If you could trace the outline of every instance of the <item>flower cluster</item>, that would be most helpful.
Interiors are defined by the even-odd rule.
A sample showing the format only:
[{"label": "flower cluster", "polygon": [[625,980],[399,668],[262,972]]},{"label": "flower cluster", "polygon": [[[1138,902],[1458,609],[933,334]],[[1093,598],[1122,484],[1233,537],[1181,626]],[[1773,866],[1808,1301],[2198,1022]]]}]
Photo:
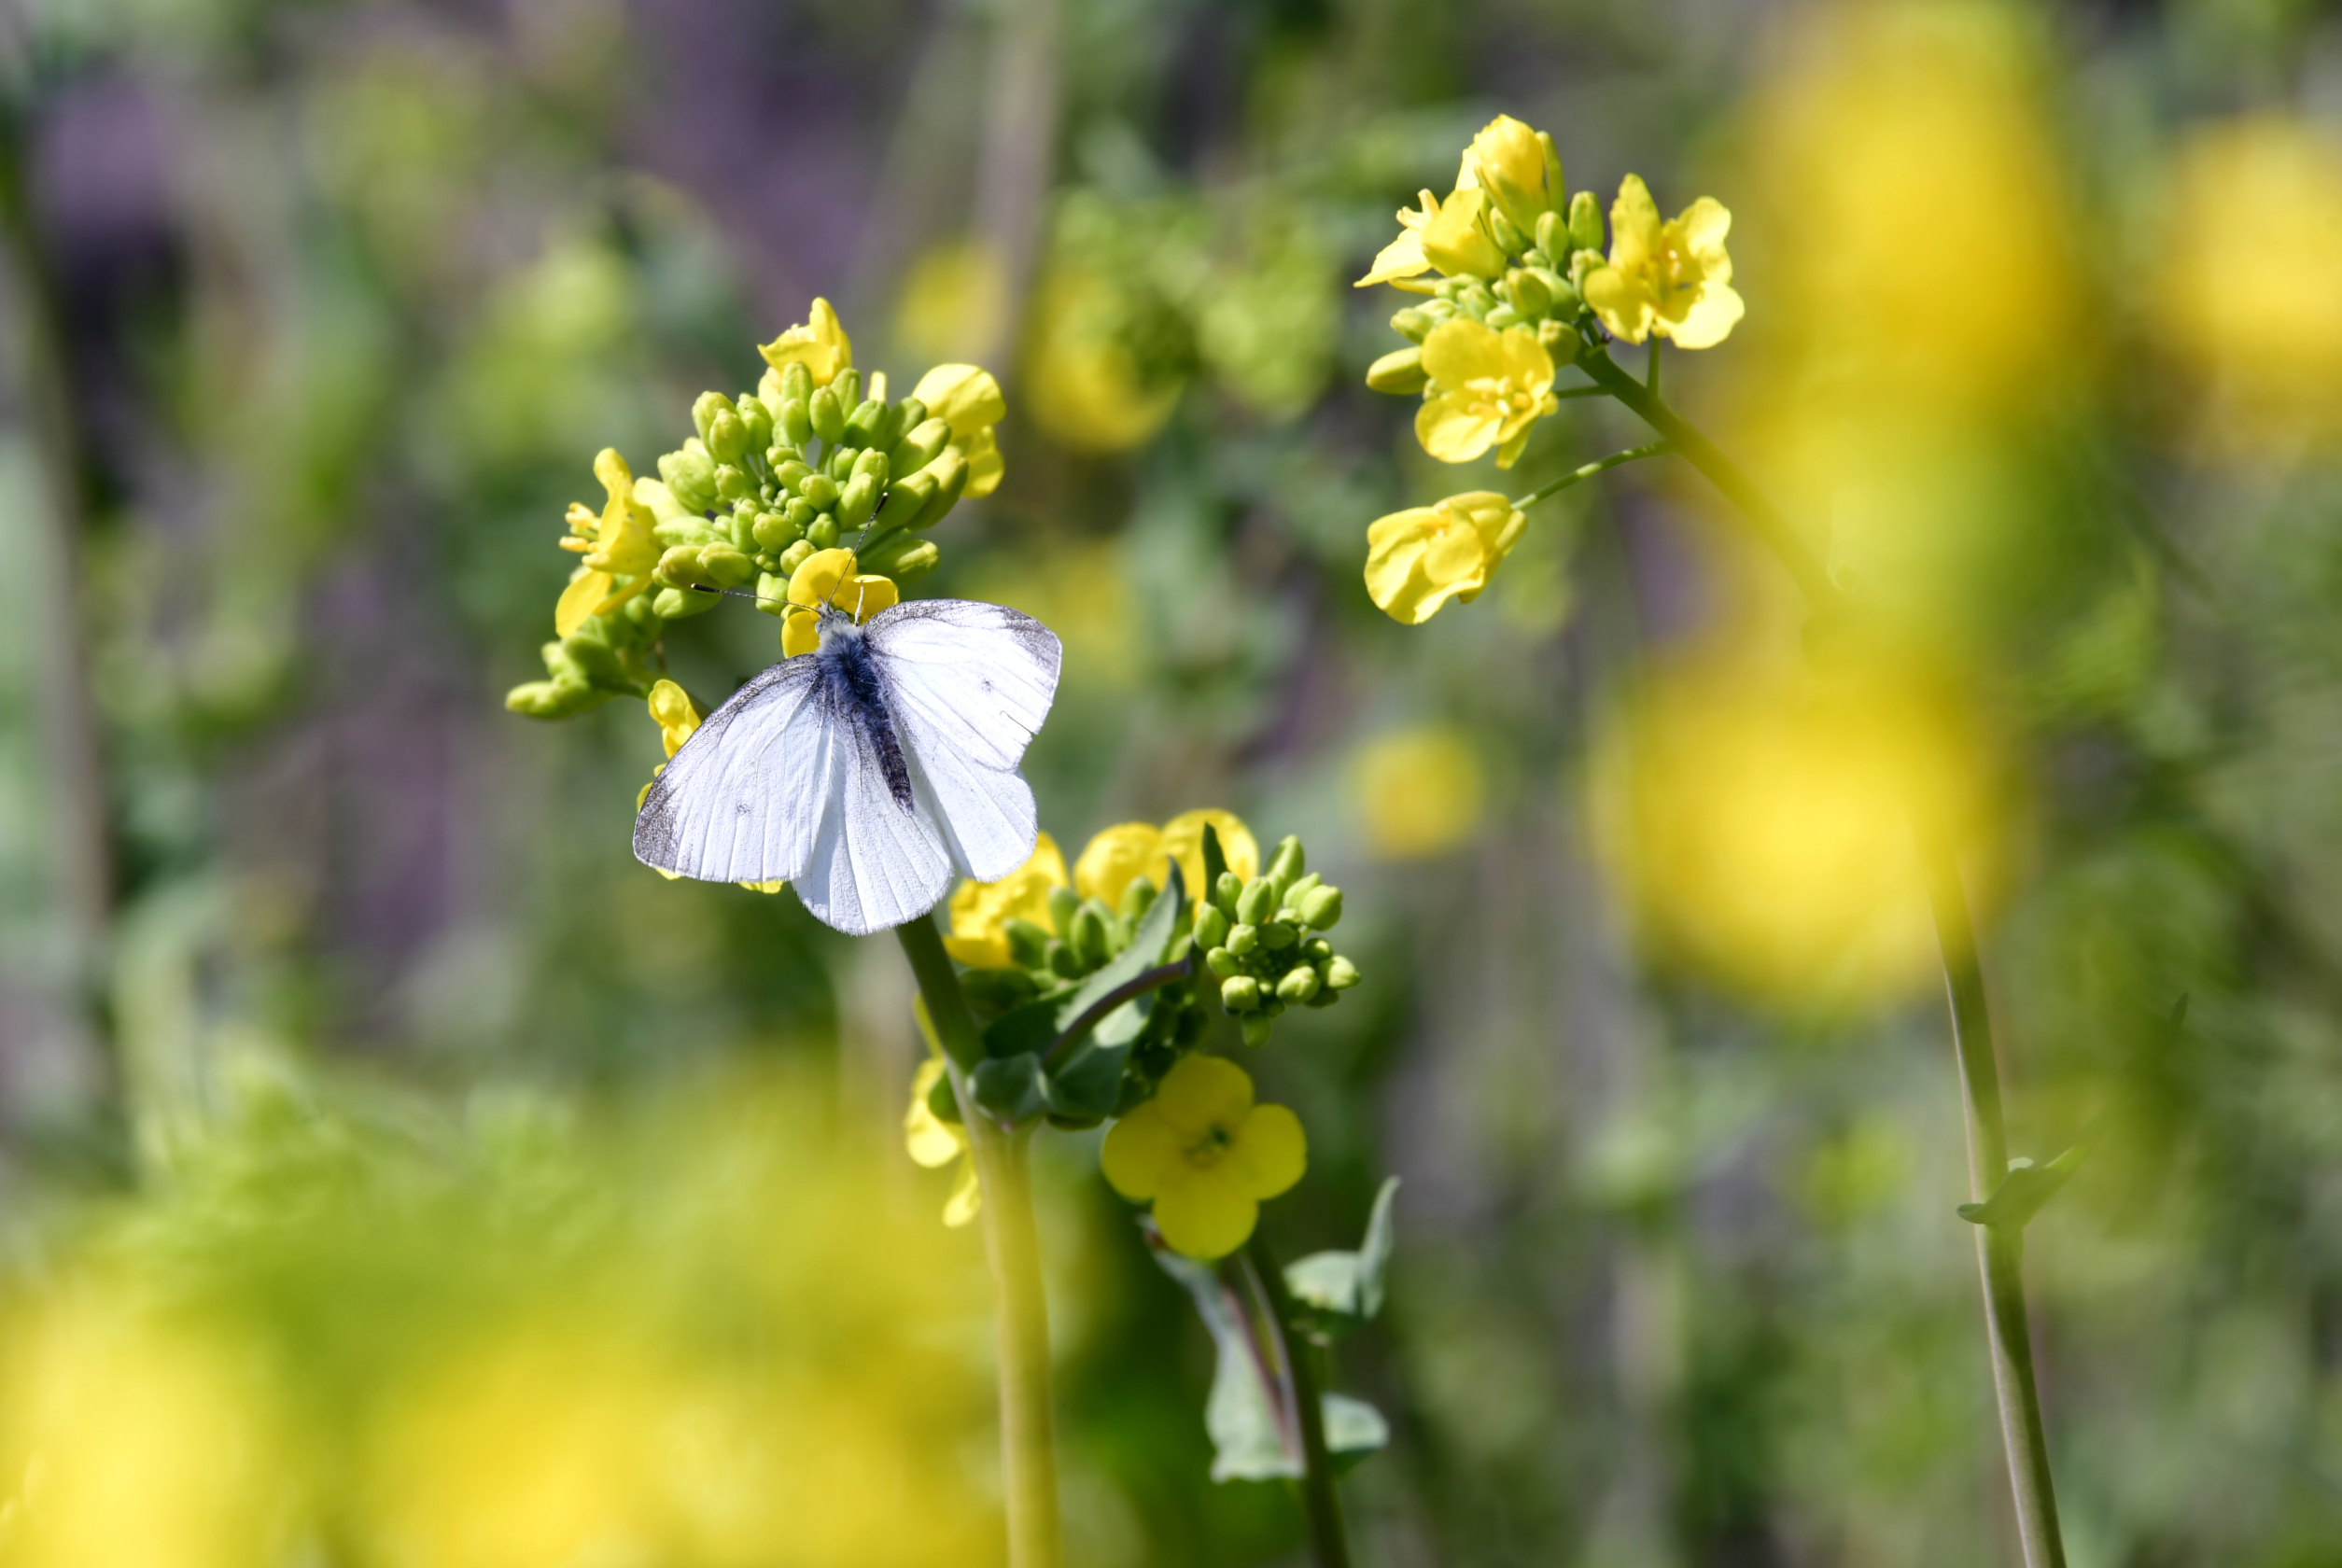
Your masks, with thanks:
[{"label": "flower cluster", "polygon": [[[617,695],[647,696],[659,678],[666,623],[710,610],[730,592],[750,595],[759,609],[781,617],[784,654],[808,652],[819,640],[811,606],[833,601],[862,620],[898,601],[900,585],[934,569],[940,552],[925,534],[963,497],[990,494],[1004,471],[993,429],[1006,411],[995,378],[973,365],[936,366],[901,400],[891,399],[883,371],[864,379],[853,364],[851,343],[827,301],[816,299],[808,319],[759,349],[767,368],[754,392],[703,392],[691,410],[697,434],[657,460],[658,478],[637,477],[615,450],[604,450],[594,466],[608,497],[602,511],[573,504],[562,547],[583,557],[555,607],[555,640],[542,650],[548,678],[512,690],[506,706],[534,718],[567,718]],[[653,703],[653,712],[671,739],[676,726]]]},{"label": "flower cluster", "polygon": [[[1611,208],[1606,239],[1599,201],[1591,190],[1567,194],[1558,150],[1550,135],[1501,115],[1481,130],[1463,154],[1454,189],[1445,199],[1423,190],[1417,207],[1399,210],[1400,234],[1379,254],[1358,287],[1386,284],[1426,299],[1398,311],[1390,323],[1410,344],[1375,361],[1366,380],[1377,391],[1422,397],[1415,432],[1425,453],[1445,463],[1471,462],[1494,450],[1500,469],[1514,466],[1539,420],[1558,411],[1557,372],[1612,336],[1637,344],[1662,338],[1683,348],[1707,348],[1723,341],[1743,313],[1725,244],[1731,215],[1712,198],[1702,197],[1673,219],[1663,220],[1643,179],[1628,175]],[[1521,515],[1501,497],[1480,491],[1387,516],[1373,525],[1366,581],[1376,603],[1402,623],[1421,623],[1451,599],[1470,602],[1518,538]]]},{"label": "flower cluster", "polygon": [[1332,929],[1342,913],[1341,890],[1305,872],[1305,856],[1298,838],[1287,837],[1266,874],[1247,879],[1231,869],[1218,875],[1210,901],[1197,914],[1193,934],[1227,1012],[1239,1018],[1243,1040],[1252,1046],[1266,1043],[1272,1021],[1290,1005],[1330,1007],[1361,978],[1355,967],[1317,932]]}]

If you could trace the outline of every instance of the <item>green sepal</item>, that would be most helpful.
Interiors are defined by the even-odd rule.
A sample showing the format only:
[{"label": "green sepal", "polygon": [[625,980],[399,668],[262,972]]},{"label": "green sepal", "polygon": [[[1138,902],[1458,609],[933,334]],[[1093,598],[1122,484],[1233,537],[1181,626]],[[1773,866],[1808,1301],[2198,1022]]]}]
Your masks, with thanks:
[{"label": "green sepal", "polygon": [[938,1074],[926,1098],[929,1110],[939,1119],[952,1125],[961,1125],[961,1112],[951,1074],[947,1071]]},{"label": "green sepal", "polygon": [[2026,1156],[2012,1159],[2002,1181],[1987,1200],[1958,1205],[1957,1213],[1970,1223],[1992,1227],[2023,1229],[2071,1178],[2095,1147],[2097,1139],[2095,1134],[2062,1153],[2045,1166],[2037,1166]]},{"label": "green sepal", "polygon": [[1383,1276],[1394,1246],[1391,1210],[1400,1179],[1392,1176],[1384,1181],[1371,1209],[1361,1248],[1356,1251],[1325,1251],[1305,1256],[1285,1267],[1285,1281],[1302,1328],[1322,1343],[1353,1332],[1378,1315],[1384,1298]]}]

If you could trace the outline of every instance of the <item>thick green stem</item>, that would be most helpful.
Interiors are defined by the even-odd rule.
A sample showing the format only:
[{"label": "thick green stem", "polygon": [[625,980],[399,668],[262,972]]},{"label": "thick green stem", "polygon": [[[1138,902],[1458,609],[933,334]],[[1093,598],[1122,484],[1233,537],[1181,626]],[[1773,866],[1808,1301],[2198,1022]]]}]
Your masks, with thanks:
[{"label": "thick green stem", "polygon": [[995,1292],[1002,1443],[1011,1568],[1064,1568],[1055,1460],[1047,1306],[1028,1166],[1030,1130],[1004,1127],[978,1109],[966,1076],[982,1057],[981,1037],[931,916],[925,916],[896,929],[949,1066],[982,1191],[981,1219]]},{"label": "thick green stem", "polygon": [[1304,1472],[1299,1484],[1311,1539],[1316,1568],[1350,1568],[1346,1529],[1324,1430],[1323,1384],[1317,1349],[1296,1324],[1296,1315],[1281,1267],[1257,1231],[1248,1246],[1246,1263],[1265,1301],[1280,1357],[1303,1454]]},{"label": "thick green stem", "polygon": [[[1977,1246],[1986,1311],[1987,1339],[2026,1568],[2063,1568],[2065,1561],[2044,1427],[2032,1358],[2023,1277],[2022,1227],[1979,1226]],[[1937,926],[1962,1086],[1971,1190],[1977,1202],[1990,1197],[2007,1173],[2007,1139],[1990,1023],[1969,908],[1954,848],[1925,822],[1918,824],[1919,855]],[[1802,536],[1736,465],[1647,386],[1619,367],[1604,351],[1590,349],[1575,361],[1582,371],[1638,414],[1712,482],[1775,553],[1816,609],[1833,607],[1839,595]]]}]

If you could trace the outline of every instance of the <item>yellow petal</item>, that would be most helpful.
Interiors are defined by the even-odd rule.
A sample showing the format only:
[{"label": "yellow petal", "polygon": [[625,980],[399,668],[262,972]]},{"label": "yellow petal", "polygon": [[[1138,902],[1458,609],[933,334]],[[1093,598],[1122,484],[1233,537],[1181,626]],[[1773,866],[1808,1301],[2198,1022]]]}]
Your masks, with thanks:
[{"label": "yellow petal", "polygon": [[998,383],[989,372],[971,364],[949,364],[933,367],[919,382],[912,394],[925,405],[931,416],[946,419],[955,437],[968,438],[999,423],[1006,414],[1005,401]]},{"label": "yellow petal", "polygon": [[841,582],[835,594],[836,602],[851,613],[856,622],[863,623],[881,611],[899,603],[899,592],[893,581],[884,576],[857,574]]},{"label": "yellow petal", "polygon": [[1610,331],[1633,344],[1646,342],[1654,314],[1649,290],[1617,265],[1591,270],[1584,282],[1584,298]]},{"label": "yellow petal", "polygon": [[1181,1138],[1159,1110],[1159,1101],[1150,1101],[1115,1122],[1108,1130],[1101,1149],[1101,1168],[1112,1187],[1126,1198],[1140,1202],[1154,1197],[1174,1172],[1185,1169]]},{"label": "yellow petal", "polygon": [[910,1102],[905,1119],[905,1144],[913,1162],[929,1169],[939,1168],[962,1155],[968,1146],[964,1128],[955,1127],[934,1114],[929,1098],[947,1070],[942,1060],[932,1057],[920,1063],[912,1085]]},{"label": "yellow petal", "polygon": [[780,641],[784,657],[794,657],[815,651],[820,645],[819,616],[806,609],[789,611],[784,616]]},{"label": "yellow petal", "polygon": [[974,968],[1003,968],[1012,966],[1013,958],[1003,928],[1010,917],[1025,919],[1052,930],[1047,896],[1051,889],[1067,886],[1063,858],[1053,838],[1045,832],[1037,835],[1035,850],[1025,864],[1007,876],[989,884],[963,882],[953,895],[950,905],[951,934],[945,939],[947,949],[956,960]]},{"label": "yellow petal", "polygon": [[649,713],[660,726],[666,755],[671,758],[697,728],[701,719],[688,695],[680,685],[669,679],[662,679],[653,684],[648,699]]},{"label": "yellow petal", "polygon": [[1297,1114],[1283,1105],[1268,1104],[1255,1106],[1241,1126],[1224,1163],[1247,1195],[1255,1199],[1272,1198],[1292,1188],[1306,1169],[1306,1136]]},{"label": "yellow petal", "polygon": [[1678,346],[1688,349],[1704,349],[1723,341],[1745,313],[1743,299],[1732,288],[1717,283],[1704,287],[1699,298],[1680,322],[1663,329]]},{"label": "yellow petal", "polygon": [[1248,1073],[1225,1058],[1192,1055],[1182,1058],[1163,1079],[1155,1099],[1151,1103],[1172,1132],[1197,1137],[1214,1127],[1231,1130],[1240,1126],[1253,1104],[1253,1085]]},{"label": "yellow petal", "polygon": [[1353,287],[1365,287],[1415,277],[1431,269],[1431,263],[1424,255],[1420,235],[1414,229],[1408,229],[1378,253],[1367,274],[1354,283]]},{"label": "yellow petal", "polygon": [[1085,898],[1093,898],[1114,908],[1133,878],[1140,875],[1157,876],[1157,865],[1164,861],[1162,834],[1154,825],[1141,822],[1127,822],[1104,829],[1088,840],[1073,868],[1073,887]]},{"label": "yellow petal", "polygon": [[962,451],[969,469],[962,497],[971,499],[980,498],[994,492],[1004,476],[1004,461],[1000,452],[995,432],[988,427],[970,438]]},{"label": "yellow petal", "polygon": [[839,372],[852,365],[851,343],[827,299],[818,298],[813,301],[808,322],[787,329],[770,343],[760,346],[760,353],[773,370],[778,371],[792,363],[804,362],[816,386],[828,385]]},{"label": "yellow petal", "polygon": [[587,568],[574,577],[557,601],[555,612],[556,636],[566,638],[574,634],[595,614],[610,593],[614,580],[606,572]]},{"label": "yellow petal", "polygon": [[1729,210],[1713,198],[1704,196],[1694,201],[1676,219],[1686,251],[1699,262],[1704,273],[1715,282],[1730,282],[1731,263],[1724,245],[1732,221]]},{"label": "yellow petal", "polygon": [[1656,204],[1644,180],[1631,173],[1623,178],[1611,213],[1613,244],[1609,260],[1613,266],[1634,273],[1646,267],[1660,237],[1661,220]]},{"label": "yellow petal", "polygon": [[605,487],[610,503],[622,503],[632,499],[634,478],[623,456],[613,448],[606,447],[597,454],[594,462],[594,472]]},{"label": "yellow petal", "polygon": [[[1233,813],[1216,808],[1198,808],[1180,814],[1163,826],[1162,846],[1166,858],[1179,861],[1190,899],[1203,895],[1202,833],[1207,824],[1216,831],[1227,869],[1247,881],[1259,874],[1259,847],[1246,824]],[[1166,871],[1156,873],[1158,888],[1166,885]]]},{"label": "yellow petal", "polygon": [[974,1158],[971,1155],[961,1159],[958,1181],[944,1211],[943,1221],[947,1227],[960,1228],[972,1222],[980,1211],[982,1196],[978,1173]]},{"label": "yellow petal", "polygon": [[1257,1224],[1258,1203],[1244,1193],[1232,1177],[1216,1169],[1197,1172],[1165,1189],[1155,1201],[1155,1221],[1167,1244],[1186,1256],[1208,1261],[1228,1255],[1246,1243]]},{"label": "yellow petal", "polygon": [[1465,317],[1457,317],[1437,325],[1423,342],[1421,360],[1424,371],[1433,383],[1448,388],[1457,387],[1478,377],[1503,374],[1502,345],[1499,333],[1483,323]]},{"label": "yellow petal", "polygon": [[1492,277],[1503,273],[1507,259],[1480,226],[1487,203],[1486,193],[1477,189],[1460,189],[1440,204],[1439,211],[1426,221],[1419,234],[1423,256],[1442,273],[1451,276],[1466,274]]},{"label": "yellow petal", "polygon": [[1419,410],[1414,423],[1418,441],[1427,454],[1441,462],[1461,463],[1478,459],[1502,434],[1503,421],[1487,399],[1462,393],[1451,393],[1429,399]]},{"label": "yellow petal", "polygon": [[786,596],[791,603],[810,607],[832,601],[843,582],[856,575],[856,559],[852,551],[845,548],[820,550],[806,559],[792,575]]}]

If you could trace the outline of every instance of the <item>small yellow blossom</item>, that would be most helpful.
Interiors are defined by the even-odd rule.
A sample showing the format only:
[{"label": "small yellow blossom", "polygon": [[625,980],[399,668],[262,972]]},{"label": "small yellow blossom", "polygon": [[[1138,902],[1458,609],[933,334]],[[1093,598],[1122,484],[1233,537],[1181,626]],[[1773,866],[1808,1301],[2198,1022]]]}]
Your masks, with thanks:
[{"label": "small yellow blossom", "polygon": [[1306,1167],[1306,1139],[1299,1120],[1285,1106],[1255,1104],[1252,1080],[1241,1069],[1222,1058],[1192,1056],[1181,1059],[1165,1077],[1156,1097],[1113,1125],[1101,1150],[1103,1173],[1118,1193],[1134,1201],[1153,1200],[1156,1224],[1169,1246],[1185,1255],[1207,1260],[1225,1256],[1245,1244],[1256,1225],[1259,1202],[1285,1192],[1297,1183]]},{"label": "small yellow blossom", "polygon": [[946,1064],[938,1054],[922,1062],[915,1075],[909,1106],[905,1118],[905,1141],[911,1159],[924,1169],[938,1169],[958,1161],[958,1176],[943,1214],[945,1225],[955,1228],[968,1225],[981,1209],[981,1189],[965,1127],[938,1118],[930,1105],[930,1095],[946,1071]]},{"label": "small yellow blossom", "polygon": [[892,335],[897,348],[908,355],[937,359],[953,359],[989,355],[997,349],[1007,324],[1008,271],[997,247],[979,239],[964,238],[937,245],[921,254],[907,270],[897,303]]},{"label": "small yellow blossom", "polygon": [[1089,271],[1064,269],[1049,275],[1036,291],[1037,301],[1024,351],[1025,372],[1020,386],[1032,417],[1054,441],[1079,451],[1112,454],[1133,448],[1151,439],[1170,417],[1185,383],[1166,366],[1143,361],[1129,338],[1131,306],[1125,288],[1110,277]]},{"label": "small yellow blossom", "polygon": [[1365,287],[1386,282],[1409,292],[1431,293],[1437,287],[1420,275],[1435,268],[1445,275],[1471,274],[1491,278],[1505,272],[1506,257],[1487,231],[1488,195],[1480,188],[1471,150],[1462,160],[1455,189],[1444,202],[1426,188],[1419,192],[1419,208],[1401,208],[1395,216],[1403,232],[1378,255],[1368,273],[1353,287]]},{"label": "small yellow blossom", "polygon": [[1417,437],[1429,455],[1451,464],[1470,461],[1497,446],[1499,468],[1509,468],[1522,450],[1536,421],[1559,409],[1551,389],[1556,373],[1552,358],[1535,333],[1520,327],[1498,331],[1469,318],[1454,318],[1435,328],[1423,343],[1422,364],[1429,384],[1416,421]]},{"label": "small yellow blossom", "polygon": [[1475,492],[1447,497],[1428,508],[1413,508],[1381,518],[1369,526],[1365,580],[1373,602],[1403,624],[1422,624],[1451,597],[1466,604],[1475,599],[1518,539],[1527,521],[1508,497],[1494,493]]},{"label": "small yellow blossom", "polygon": [[1477,133],[1466,156],[1466,163],[1496,207],[1524,236],[1534,234],[1539,217],[1548,211],[1563,212],[1568,200],[1558,157],[1546,139],[1522,121],[1501,114]]},{"label": "small yellow blossom", "polygon": [[1047,907],[1049,891],[1069,885],[1064,859],[1051,835],[1043,831],[1027,863],[1005,877],[991,883],[962,882],[949,904],[950,932],[944,940],[951,958],[971,968],[1007,968],[1014,963],[1004,928],[1009,919],[1021,918],[1046,929],[1055,929]]},{"label": "small yellow blossom", "polygon": [[1381,735],[1361,749],[1353,767],[1353,786],[1366,842],[1378,858],[1392,861],[1437,856],[1470,841],[1482,820],[1485,792],[1481,762],[1467,734],[1455,725],[1431,724]]},{"label": "small yellow blossom", "polygon": [[829,385],[839,372],[852,366],[851,343],[832,305],[822,297],[813,300],[808,322],[790,328],[770,343],[760,345],[759,352],[776,372],[793,363],[804,363],[816,387]]},{"label": "small yellow blossom", "polygon": [[1639,176],[1628,175],[1612,209],[1613,242],[1608,264],[1586,275],[1584,295],[1609,330],[1632,343],[1643,343],[1653,331],[1690,350],[1710,347],[1722,342],[1746,311],[1742,300],[1731,287],[1732,265],[1725,245],[1731,213],[1713,198],[1701,197],[1674,219],[1662,222],[1648,188]]},{"label": "small yellow blossom", "polygon": [[[556,604],[556,635],[568,638],[593,616],[614,609],[650,587],[660,552],[652,529],[655,520],[652,510],[635,497],[636,482],[625,461],[614,449],[606,448],[595,458],[595,472],[608,492],[605,509],[597,518],[583,503],[572,503],[566,517],[571,533],[561,541],[563,549],[584,555],[583,563]],[[633,579],[625,587],[617,586],[621,576]]]},{"label": "small yellow blossom", "polygon": [[674,681],[663,679],[652,685],[647,704],[651,717],[660,725],[666,754],[671,759],[700,724],[701,718],[685,691]]},{"label": "small yellow blossom", "polygon": [[[862,622],[900,601],[896,583],[883,576],[858,574],[854,553],[842,547],[816,552],[795,569],[786,594],[790,603],[808,609],[827,602],[849,612],[857,622]],[[783,656],[792,657],[814,651],[819,645],[819,615],[791,611],[786,614],[782,635]]]},{"label": "small yellow blossom", "polygon": [[1190,898],[1203,894],[1202,833],[1207,825],[1217,833],[1227,867],[1247,880],[1258,875],[1259,853],[1256,842],[1246,825],[1232,813],[1215,808],[1200,808],[1181,814],[1160,828],[1142,822],[1128,822],[1105,829],[1089,840],[1075,865],[1073,886],[1079,894],[1115,907],[1131,879],[1143,875],[1159,889],[1168,885],[1170,864],[1178,862]]},{"label": "small yellow blossom", "polygon": [[996,490],[1005,470],[993,428],[1006,414],[1006,405],[996,379],[989,371],[968,364],[943,364],[929,370],[913,390],[932,416],[943,418],[950,427],[954,445],[960,448],[970,468],[963,496],[977,499]]}]

